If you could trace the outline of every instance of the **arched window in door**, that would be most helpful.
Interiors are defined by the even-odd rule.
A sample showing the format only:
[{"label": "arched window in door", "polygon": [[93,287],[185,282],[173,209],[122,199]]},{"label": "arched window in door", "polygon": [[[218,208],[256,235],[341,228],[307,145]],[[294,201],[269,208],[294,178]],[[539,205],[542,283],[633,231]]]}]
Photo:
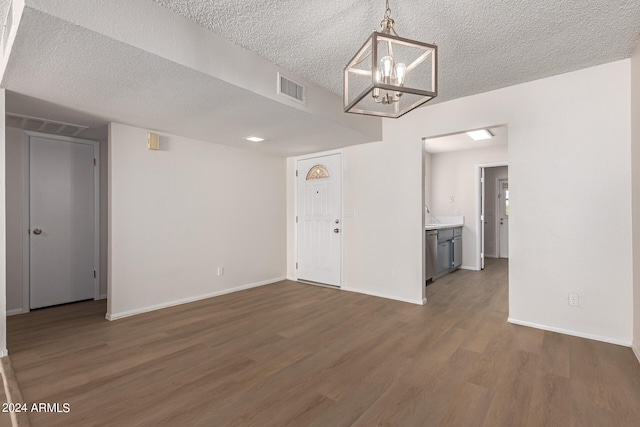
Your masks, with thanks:
[{"label": "arched window in door", "polygon": [[311,168],[307,174],[306,179],[306,180],[321,179],[327,178],[331,177],[327,169],[324,165],[316,165]]}]

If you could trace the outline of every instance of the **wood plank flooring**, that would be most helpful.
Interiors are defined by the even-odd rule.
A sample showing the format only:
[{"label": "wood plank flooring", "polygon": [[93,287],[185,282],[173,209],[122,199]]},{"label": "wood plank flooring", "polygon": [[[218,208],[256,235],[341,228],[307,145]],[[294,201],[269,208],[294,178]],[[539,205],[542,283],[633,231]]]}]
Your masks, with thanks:
[{"label": "wood plank flooring", "polygon": [[428,305],[420,306],[288,281],[111,322],[105,321],[105,301],[89,302],[41,310],[8,318],[8,346],[15,371],[26,402],[70,403],[70,413],[30,413],[32,426],[378,426],[636,426],[640,424],[640,365],[629,348],[507,324],[507,261],[490,260],[484,272],[457,271],[428,286]]}]

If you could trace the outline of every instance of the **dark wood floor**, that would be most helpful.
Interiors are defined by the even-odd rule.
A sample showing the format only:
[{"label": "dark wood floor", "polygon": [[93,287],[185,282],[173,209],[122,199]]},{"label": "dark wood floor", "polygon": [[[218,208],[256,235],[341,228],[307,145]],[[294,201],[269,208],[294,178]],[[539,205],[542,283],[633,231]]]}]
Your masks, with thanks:
[{"label": "dark wood floor", "polygon": [[105,321],[105,301],[84,303],[42,310],[8,318],[8,345],[13,364],[26,402],[70,403],[69,414],[30,413],[32,426],[272,426],[554,426],[640,426],[640,365],[629,348],[507,324],[507,265],[505,260],[490,262],[484,272],[458,271],[428,286],[428,305],[420,306],[288,281],[112,322]]}]

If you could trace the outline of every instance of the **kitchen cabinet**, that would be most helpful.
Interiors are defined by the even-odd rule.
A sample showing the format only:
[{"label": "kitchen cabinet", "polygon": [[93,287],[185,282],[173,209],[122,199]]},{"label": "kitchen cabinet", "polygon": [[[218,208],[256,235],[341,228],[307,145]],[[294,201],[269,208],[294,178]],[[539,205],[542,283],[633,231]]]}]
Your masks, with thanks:
[{"label": "kitchen cabinet", "polygon": [[452,263],[451,261],[452,268],[459,268],[462,263],[462,236],[456,236],[452,241],[452,248],[451,252],[453,256]]},{"label": "kitchen cabinet", "polygon": [[462,263],[462,227],[458,227],[453,229],[452,250],[452,258],[451,262],[452,268],[456,269],[460,267]]},{"label": "kitchen cabinet", "polygon": [[438,243],[437,252],[437,275],[439,276],[451,268],[451,242],[452,241],[449,240]]}]

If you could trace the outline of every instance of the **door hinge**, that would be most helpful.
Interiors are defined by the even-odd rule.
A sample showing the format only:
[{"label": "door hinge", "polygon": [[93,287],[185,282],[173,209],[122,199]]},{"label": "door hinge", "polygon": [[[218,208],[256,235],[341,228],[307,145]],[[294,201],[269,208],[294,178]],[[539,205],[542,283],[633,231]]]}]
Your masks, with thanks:
[{"label": "door hinge", "polygon": [[295,173],[296,173],[296,177],[298,177],[298,170],[296,170]]},{"label": "door hinge", "polygon": [[298,264],[296,261],[296,269],[298,269]]},{"label": "door hinge", "polygon": [[95,167],[97,163],[95,157],[93,160],[93,164]]},{"label": "door hinge", "polygon": [[296,216],[296,220],[295,220],[297,224],[298,222],[298,216]]},{"label": "door hinge", "polygon": [[485,182],[485,178],[483,177],[481,177],[481,183],[484,183]]},{"label": "door hinge", "polygon": [[97,277],[96,272],[94,269],[93,273],[93,277],[96,278]]}]

